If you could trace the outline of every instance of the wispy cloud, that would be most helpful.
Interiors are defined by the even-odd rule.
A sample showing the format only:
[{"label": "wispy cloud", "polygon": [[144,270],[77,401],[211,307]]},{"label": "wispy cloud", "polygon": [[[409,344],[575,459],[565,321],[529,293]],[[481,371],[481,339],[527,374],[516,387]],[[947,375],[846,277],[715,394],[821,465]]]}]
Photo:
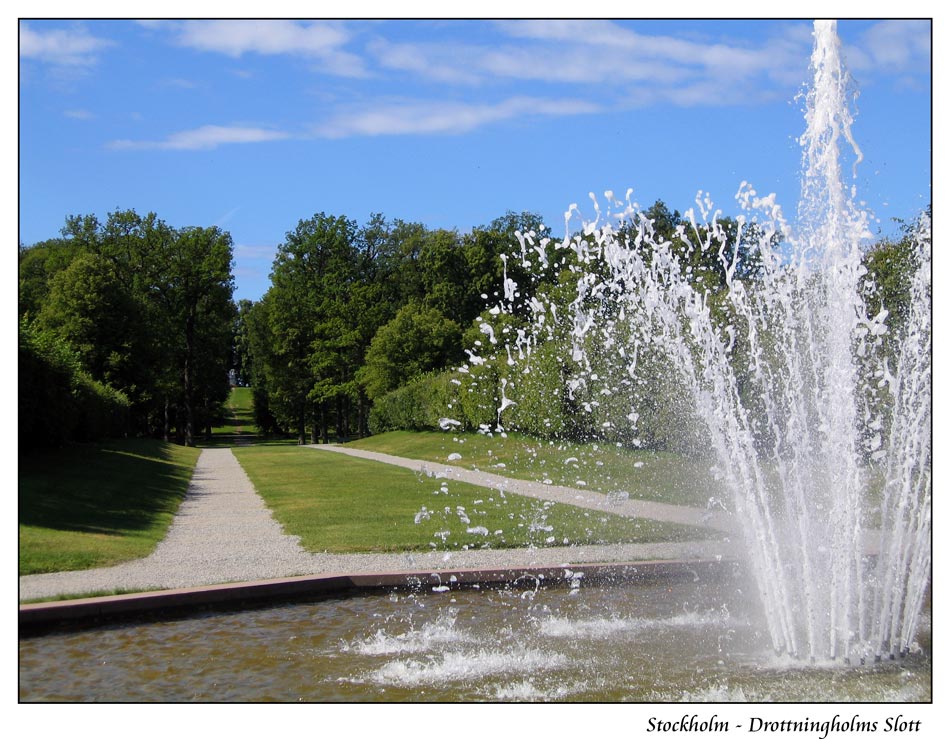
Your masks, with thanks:
[{"label": "wispy cloud", "polygon": [[[661,105],[689,108],[754,104],[784,96],[792,98],[806,78],[811,34],[809,23],[777,23],[755,38],[732,39],[728,23],[698,32],[663,31],[648,23],[632,26],[610,21],[547,20],[507,21],[479,25],[475,32],[460,35],[461,23],[447,22],[430,33],[411,40],[391,30],[396,24],[360,25],[335,21],[313,22],[282,20],[209,20],[205,21],[167,21],[150,27],[179,46],[238,59],[253,55],[294,57],[317,74],[366,78],[371,83],[354,94],[359,103],[344,104],[330,93],[321,99],[322,117],[310,123],[306,133],[287,133],[286,126],[204,125],[154,140],[116,140],[107,145],[113,149],[208,150],[224,145],[264,143],[288,139],[366,137],[433,134],[458,135],[503,122],[539,116],[567,116]],[[930,24],[888,22],[872,25],[849,52],[849,63],[856,69],[890,70],[896,80],[908,85],[917,66],[930,61]],[[172,79],[165,84],[192,85],[188,80]],[[388,92],[394,89],[405,90],[397,100]],[[309,125],[298,120],[297,132]]]},{"label": "wispy cloud", "polygon": [[332,22],[303,22],[283,20],[208,20],[204,21],[188,21],[176,26],[176,42],[183,46],[207,52],[214,52],[237,58],[247,54],[300,56],[319,62],[323,71],[344,76],[361,76],[366,73],[361,57],[342,49],[350,37],[341,24]]},{"label": "wispy cloud", "polygon": [[899,80],[904,77],[903,72],[929,69],[931,56],[931,22],[924,20],[878,22],[870,27],[863,35],[858,45],[848,47],[846,51],[849,65],[854,71],[884,71],[895,73]]},{"label": "wispy cloud", "polygon": [[471,85],[483,82],[485,75],[478,62],[485,49],[476,45],[456,44],[435,42],[401,43],[378,37],[367,44],[367,49],[375,64],[384,70],[406,72],[430,80],[442,83]]},{"label": "wispy cloud", "polygon": [[68,118],[79,120],[91,120],[95,118],[95,115],[90,111],[82,109],[71,109],[63,112],[63,115]]},{"label": "wispy cloud", "polygon": [[458,134],[468,132],[485,125],[518,117],[538,115],[545,116],[557,116],[595,113],[600,109],[598,105],[580,100],[556,100],[522,97],[517,97],[493,104],[451,103],[411,101],[396,103],[340,114],[315,129],[315,135],[328,138],[341,138],[351,136],[365,136],[427,134]]},{"label": "wispy cloud", "polygon": [[236,260],[253,261],[258,261],[263,260],[268,262],[272,261],[276,253],[276,245],[258,245],[234,244],[234,255]]},{"label": "wispy cloud", "polygon": [[148,149],[187,150],[202,150],[213,149],[225,144],[244,144],[274,141],[289,138],[287,133],[275,130],[254,127],[206,125],[195,129],[175,133],[162,140],[154,141],[116,140],[109,143],[108,148],[119,150]]},{"label": "wispy cloud", "polygon": [[198,89],[201,85],[196,81],[183,78],[170,78],[159,81],[158,84],[163,87],[187,90]]},{"label": "wispy cloud", "polygon": [[395,43],[378,38],[367,47],[378,65],[384,69],[412,73],[428,80],[450,84],[481,85],[513,80],[571,84],[600,84],[612,80],[653,79],[658,84],[680,75],[676,71],[647,59],[639,59],[636,64],[625,63],[608,49],[546,43],[526,45],[498,44],[490,46],[474,44],[455,44],[435,42]]},{"label": "wispy cloud", "polygon": [[240,211],[240,206],[236,206],[217,218],[213,221],[213,225],[221,227],[225,225],[229,221]]},{"label": "wispy cloud", "polygon": [[93,36],[81,27],[69,29],[58,29],[47,31],[37,31],[22,21],[19,26],[19,54],[21,58],[31,59],[61,66],[75,66],[86,67],[97,63],[99,52],[115,44],[110,40]]},{"label": "wispy cloud", "polygon": [[755,45],[679,38],[667,35],[641,33],[609,21],[541,20],[499,22],[493,26],[502,32],[498,43],[393,42],[377,37],[366,49],[380,68],[410,73],[431,81],[473,86],[528,81],[576,88],[575,97],[596,94],[601,103],[624,103],[622,96],[631,84],[638,85],[640,98],[683,105],[721,104],[719,94],[700,95],[698,88],[706,84],[712,92],[728,87],[739,94],[729,94],[728,103],[745,94],[747,100],[755,100],[760,90],[778,81],[792,89],[803,77],[810,40],[807,34],[796,34],[787,26]]}]

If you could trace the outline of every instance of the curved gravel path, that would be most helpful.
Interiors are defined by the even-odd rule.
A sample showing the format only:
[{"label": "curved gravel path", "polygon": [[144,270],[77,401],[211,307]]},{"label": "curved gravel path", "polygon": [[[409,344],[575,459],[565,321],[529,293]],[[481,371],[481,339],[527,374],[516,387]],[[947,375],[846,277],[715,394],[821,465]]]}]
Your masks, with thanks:
[{"label": "curved gravel path", "polygon": [[[176,588],[304,575],[414,571],[429,572],[452,569],[577,565],[582,563],[729,556],[734,552],[727,543],[712,541],[673,543],[537,548],[506,550],[435,551],[406,554],[355,554],[347,555],[305,552],[296,537],[284,533],[229,449],[206,449],[201,452],[186,496],[166,536],[149,557],[108,568],[24,576],[19,578],[19,598],[23,600],[121,589],[129,591]],[[483,480],[480,484],[497,487],[499,479],[506,489],[516,493],[516,481],[503,478]],[[583,501],[566,500],[577,505]]]},{"label": "curved gravel path", "polygon": [[331,444],[327,445],[307,445],[308,448],[339,453],[398,466],[435,477],[445,478],[543,500],[548,500],[632,518],[644,518],[689,526],[708,527],[730,534],[736,533],[737,527],[735,516],[725,512],[645,500],[633,499],[611,502],[605,494],[588,490],[506,477],[493,473],[445,464],[428,462]]}]

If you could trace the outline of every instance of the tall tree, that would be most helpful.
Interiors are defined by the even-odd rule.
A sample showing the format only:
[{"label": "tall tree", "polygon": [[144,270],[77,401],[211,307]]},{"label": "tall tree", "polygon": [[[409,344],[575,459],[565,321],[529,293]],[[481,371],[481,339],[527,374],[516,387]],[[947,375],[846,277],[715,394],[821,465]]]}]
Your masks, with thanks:
[{"label": "tall tree", "polygon": [[76,350],[85,368],[95,377],[134,396],[144,384],[146,367],[141,363],[148,358],[141,356],[147,348],[147,337],[139,307],[127,284],[121,280],[110,263],[95,253],[85,252],[78,255],[67,268],[55,274],[50,281],[49,294],[42,307],[37,320],[40,327],[54,331]]},{"label": "tall tree", "polygon": [[62,236],[80,256],[50,284],[50,297],[42,320],[56,327],[85,357],[98,379],[115,383],[134,398],[144,424],[149,425],[149,418],[160,415],[166,436],[175,407],[180,408],[182,433],[186,444],[193,444],[197,423],[196,407],[205,407],[221,394],[221,384],[225,382],[230,349],[228,337],[233,314],[232,246],[230,235],[216,227],[172,229],[152,212],[143,217],[132,210],[111,212],[104,224],[93,216],[72,216],[67,219]]},{"label": "tall tree", "polygon": [[185,420],[185,444],[192,447],[196,430],[196,403],[201,395],[211,397],[220,396],[220,387],[227,387],[228,342],[229,330],[233,314],[232,241],[230,235],[216,227],[193,227],[182,230],[170,244],[166,254],[167,280],[161,291],[166,306],[178,324],[182,353],[181,360],[182,386]]},{"label": "tall tree", "polygon": [[237,382],[242,385],[249,386],[254,384],[254,376],[249,321],[249,317],[254,305],[253,301],[245,298],[238,301],[236,305],[236,310],[233,328],[231,368],[235,370]]},{"label": "tall tree", "polygon": [[342,402],[355,369],[347,352],[353,341],[348,305],[357,273],[356,222],[345,218],[319,213],[309,219],[300,221],[294,231],[288,232],[276,255],[271,276],[272,286],[268,293],[268,318],[273,347],[269,377],[272,396],[292,414],[291,424],[297,431],[299,443],[304,443],[308,418],[314,428],[320,427],[322,436],[326,438],[328,413]]}]

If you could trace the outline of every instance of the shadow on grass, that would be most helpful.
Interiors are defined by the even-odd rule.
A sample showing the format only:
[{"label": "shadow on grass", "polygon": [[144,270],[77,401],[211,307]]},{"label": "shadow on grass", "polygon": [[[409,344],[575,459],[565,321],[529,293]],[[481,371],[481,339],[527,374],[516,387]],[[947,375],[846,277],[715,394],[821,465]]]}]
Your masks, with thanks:
[{"label": "shadow on grass", "polygon": [[174,514],[186,491],[196,455],[156,440],[138,439],[99,444],[77,445],[55,451],[21,458],[19,474],[19,524],[50,529],[112,535],[119,535],[149,530],[162,515]]},{"label": "shadow on grass", "polygon": [[195,447],[199,449],[206,449],[229,448],[249,446],[297,446],[297,437],[266,437],[248,433],[238,434],[215,432],[210,439],[204,438],[195,440]]}]

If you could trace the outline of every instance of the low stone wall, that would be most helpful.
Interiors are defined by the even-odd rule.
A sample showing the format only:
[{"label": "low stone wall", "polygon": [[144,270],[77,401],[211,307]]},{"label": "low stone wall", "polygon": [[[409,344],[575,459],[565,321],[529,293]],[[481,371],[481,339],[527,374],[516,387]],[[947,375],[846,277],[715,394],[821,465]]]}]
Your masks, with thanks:
[{"label": "low stone wall", "polygon": [[595,563],[572,567],[527,567],[480,570],[475,569],[305,576],[50,602],[20,605],[19,622],[21,637],[61,628],[94,628],[111,622],[161,615],[187,615],[201,610],[252,607],[278,602],[288,602],[354,595],[375,590],[488,587],[575,587],[581,584],[623,584],[719,577],[737,577],[740,573],[738,564],[732,560],[661,560],[626,563]]}]

